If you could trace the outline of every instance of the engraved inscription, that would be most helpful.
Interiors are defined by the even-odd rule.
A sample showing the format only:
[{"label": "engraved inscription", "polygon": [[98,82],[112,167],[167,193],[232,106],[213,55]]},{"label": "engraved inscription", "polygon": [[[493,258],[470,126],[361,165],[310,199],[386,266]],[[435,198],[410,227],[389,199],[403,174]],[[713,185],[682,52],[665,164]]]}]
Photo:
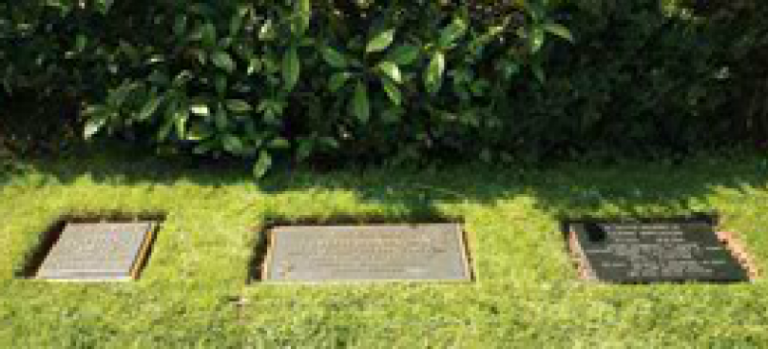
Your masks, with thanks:
[{"label": "engraved inscription", "polygon": [[48,279],[127,279],[131,277],[132,268],[137,264],[145,240],[152,227],[152,223],[76,224],[71,223],[66,225],[58,242],[51,250],[38,271],[38,277]]},{"label": "engraved inscription", "polygon": [[413,226],[369,226],[305,227],[289,227],[277,228],[272,232],[274,241],[267,279],[276,280],[338,280],[361,279],[367,280],[390,279],[467,279],[466,263],[459,225],[449,224]]},{"label": "engraved inscription", "polygon": [[746,273],[717,238],[711,227],[702,222],[641,224],[637,223],[589,223],[577,224],[573,226],[579,244],[591,267],[600,279],[616,281],[682,281],[689,280],[712,281],[734,281],[746,279]]}]

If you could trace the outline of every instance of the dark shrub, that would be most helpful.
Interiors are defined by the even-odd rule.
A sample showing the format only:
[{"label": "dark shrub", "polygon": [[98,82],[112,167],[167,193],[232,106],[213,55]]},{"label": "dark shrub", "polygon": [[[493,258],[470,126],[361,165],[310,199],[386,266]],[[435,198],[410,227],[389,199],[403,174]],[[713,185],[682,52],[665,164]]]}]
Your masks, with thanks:
[{"label": "dark shrub", "polygon": [[[269,168],[273,154],[289,154],[298,160],[319,156],[379,160],[414,161],[432,154],[497,161],[572,155],[592,151],[645,155],[670,150],[681,152],[767,138],[766,67],[758,62],[766,57],[766,6],[759,2],[680,2],[645,0],[544,1],[523,6],[521,1],[471,2],[433,1],[200,1],[87,1],[78,5],[53,5],[40,0],[0,5],[0,71],[6,91],[32,90],[40,99],[66,95],[74,105],[84,105],[85,136],[127,134],[132,139],[211,155],[226,154],[254,159],[258,176]],[[565,43],[575,33],[575,46]]]}]

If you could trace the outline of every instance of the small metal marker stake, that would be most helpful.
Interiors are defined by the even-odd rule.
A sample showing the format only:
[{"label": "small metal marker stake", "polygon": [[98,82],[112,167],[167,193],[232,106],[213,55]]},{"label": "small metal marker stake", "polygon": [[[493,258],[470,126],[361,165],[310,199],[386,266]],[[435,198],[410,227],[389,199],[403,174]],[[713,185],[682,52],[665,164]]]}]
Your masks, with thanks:
[{"label": "small metal marker stake", "polygon": [[463,232],[459,224],[418,224],[412,225],[330,226],[284,226],[270,229],[271,243],[262,272],[262,280],[270,282],[395,281],[470,281],[472,277],[466,253]]},{"label": "small metal marker stake", "polygon": [[138,278],[140,269],[148,257],[148,252],[154,237],[156,224],[151,222],[137,222],[133,223],[67,223],[57,243],[54,245],[38,270],[36,277],[40,279],[66,281],[126,281]]},{"label": "small metal marker stake", "polygon": [[581,276],[586,279],[617,283],[688,282],[741,282],[750,281],[750,276],[756,275],[754,269],[750,269],[748,263],[740,263],[740,259],[745,260],[743,251],[736,251],[734,242],[722,234],[715,233],[711,222],[695,219],[667,219],[654,222],[599,221],[568,222],[567,230],[571,252],[578,261]]}]

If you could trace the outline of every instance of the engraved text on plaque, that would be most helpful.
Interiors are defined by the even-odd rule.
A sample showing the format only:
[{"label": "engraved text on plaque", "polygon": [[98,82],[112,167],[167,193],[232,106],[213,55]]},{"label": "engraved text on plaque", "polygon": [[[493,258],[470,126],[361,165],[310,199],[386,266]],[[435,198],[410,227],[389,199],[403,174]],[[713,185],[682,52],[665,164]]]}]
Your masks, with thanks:
[{"label": "engraved text on plaque", "polygon": [[422,224],[416,225],[336,226],[284,226],[270,230],[272,245],[267,257],[263,278],[267,281],[307,281],[380,280],[471,280],[461,228],[459,224]]}]

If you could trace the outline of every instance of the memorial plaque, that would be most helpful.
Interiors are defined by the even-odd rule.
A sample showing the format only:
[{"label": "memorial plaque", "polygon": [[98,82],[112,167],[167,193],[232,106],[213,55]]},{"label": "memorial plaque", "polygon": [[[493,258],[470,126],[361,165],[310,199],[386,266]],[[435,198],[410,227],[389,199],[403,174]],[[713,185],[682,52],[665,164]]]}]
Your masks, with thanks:
[{"label": "memorial plaque", "polygon": [[359,281],[471,281],[471,274],[467,259],[462,230],[460,224],[423,224],[416,225],[334,226],[289,226],[277,227],[271,230],[271,243],[262,272],[262,279],[266,281],[293,282]]},{"label": "memorial plaque", "polygon": [[749,273],[735,257],[722,235],[718,235],[711,224],[705,220],[667,220],[659,223],[603,222],[598,221],[569,223],[569,245],[576,258],[580,261],[582,274],[585,278],[618,283],[681,282],[691,281],[708,282],[737,282],[750,280]]},{"label": "memorial plaque", "polygon": [[57,243],[54,245],[38,270],[37,278],[52,280],[79,281],[116,281],[136,279],[140,269],[147,256],[154,232],[154,224],[149,222],[138,222],[136,223],[70,223],[66,224]]}]

